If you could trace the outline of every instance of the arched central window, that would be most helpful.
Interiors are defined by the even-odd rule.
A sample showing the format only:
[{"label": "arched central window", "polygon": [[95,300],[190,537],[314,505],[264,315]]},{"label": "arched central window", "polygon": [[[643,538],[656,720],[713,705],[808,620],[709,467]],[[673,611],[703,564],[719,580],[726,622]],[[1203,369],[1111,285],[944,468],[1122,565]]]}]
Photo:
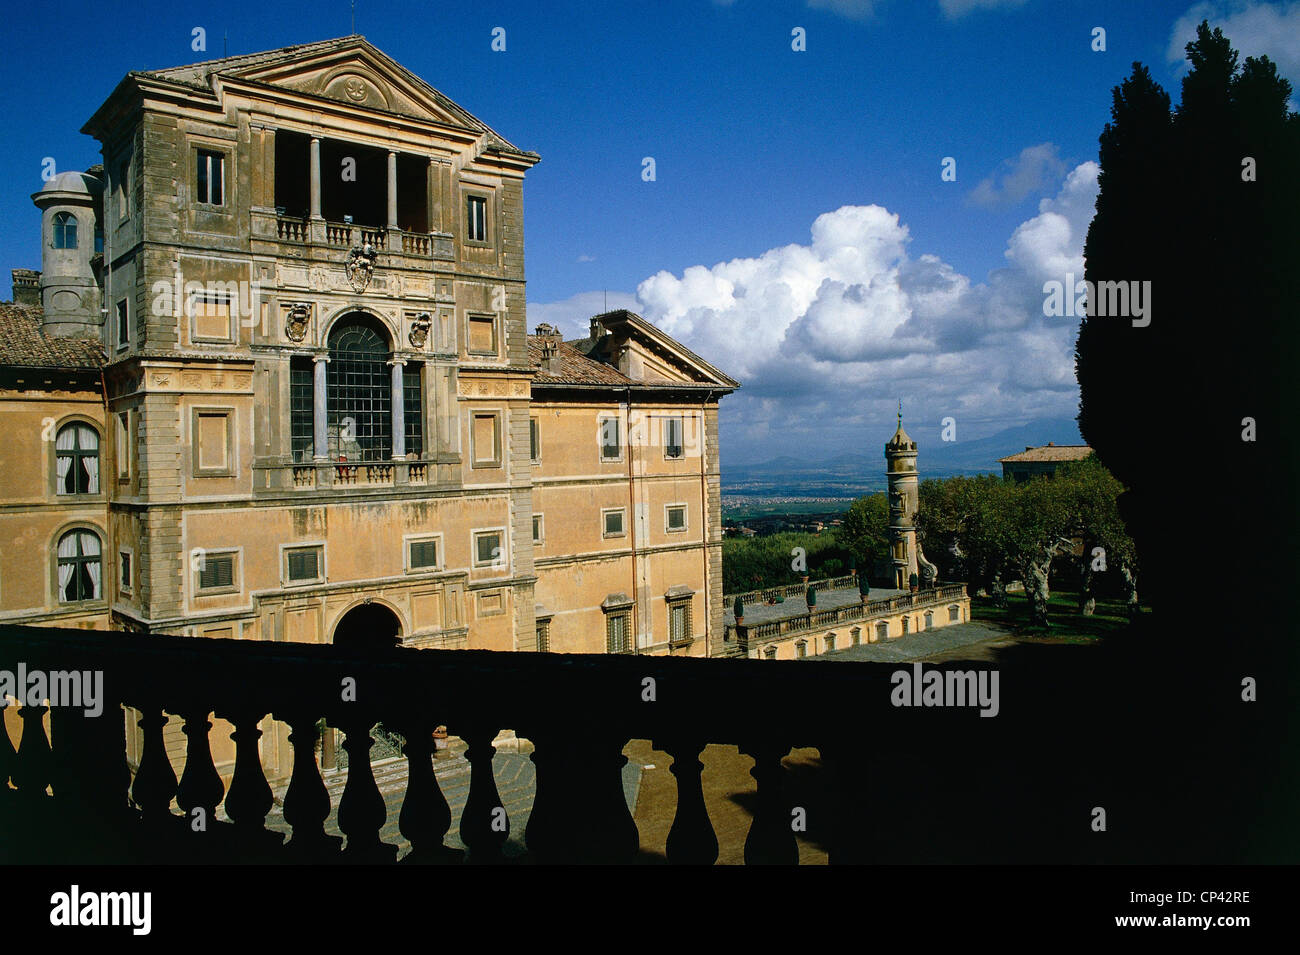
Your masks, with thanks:
[{"label": "arched central window", "polygon": [[328,336],[329,360],[327,369],[328,440],[330,456],[355,461],[388,460],[392,454],[392,380],[389,366],[390,348],[386,336],[376,321],[364,315],[353,315],[335,325]]},{"label": "arched central window", "polygon": [[59,212],[54,216],[53,225],[53,246],[57,249],[76,249],[78,244],[77,237],[77,220],[73,214],[66,212]]},{"label": "arched central window", "polygon": [[59,541],[57,551],[57,565],[59,596],[60,602],[73,602],[99,599],[102,592],[101,540],[94,532],[87,530],[73,530],[63,535]]},{"label": "arched central window", "polygon": [[61,495],[74,494],[95,494],[99,492],[99,435],[90,425],[75,423],[66,425],[57,432],[55,445],[56,461],[56,492]]}]

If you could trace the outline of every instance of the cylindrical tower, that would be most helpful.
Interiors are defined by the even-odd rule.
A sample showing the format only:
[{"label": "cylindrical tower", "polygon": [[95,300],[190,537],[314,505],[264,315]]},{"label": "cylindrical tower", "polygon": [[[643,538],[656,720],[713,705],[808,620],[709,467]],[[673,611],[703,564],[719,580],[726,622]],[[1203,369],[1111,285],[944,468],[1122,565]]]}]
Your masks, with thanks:
[{"label": "cylindrical tower", "polygon": [[885,447],[888,486],[890,555],[894,571],[894,585],[900,589],[908,589],[911,574],[919,573],[918,550],[914,520],[918,507],[917,445],[902,428],[900,407],[897,430]]},{"label": "cylindrical tower", "polygon": [[103,323],[100,290],[91,259],[96,254],[97,210],[103,183],[90,174],[69,171],[55,175],[32,199],[42,213],[42,245],[41,298],[44,314],[43,329],[49,335],[99,337]]}]

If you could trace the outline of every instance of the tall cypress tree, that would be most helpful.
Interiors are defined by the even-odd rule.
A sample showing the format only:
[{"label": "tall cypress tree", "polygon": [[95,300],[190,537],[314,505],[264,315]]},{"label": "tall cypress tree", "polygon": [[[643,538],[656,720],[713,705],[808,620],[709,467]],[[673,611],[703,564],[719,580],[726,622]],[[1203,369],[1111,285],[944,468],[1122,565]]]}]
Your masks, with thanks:
[{"label": "tall cypress tree", "polygon": [[[1186,49],[1191,68],[1182,81],[1182,102],[1171,112],[1168,96],[1140,63],[1114,92],[1111,116],[1100,137],[1100,192],[1085,246],[1088,281],[1151,281],[1150,325],[1135,328],[1129,318],[1091,315],[1082,320],[1076,348],[1081,433],[1110,470],[1130,489],[1120,504],[1137,541],[1145,579],[1140,589],[1156,602],[1185,600],[1187,578],[1217,571],[1228,586],[1258,582],[1260,571],[1276,570],[1286,555],[1270,548],[1260,520],[1270,493],[1292,493],[1297,471],[1289,437],[1297,405],[1293,383],[1295,357],[1294,296],[1287,287],[1300,254],[1300,117],[1286,108],[1292,88],[1267,58],[1247,58],[1243,65],[1222,32],[1202,23]],[[1253,417],[1263,437],[1256,444],[1240,441],[1244,417]],[[1195,519],[1211,493],[1219,519],[1210,526]],[[1294,506],[1282,518],[1294,524]]]}]

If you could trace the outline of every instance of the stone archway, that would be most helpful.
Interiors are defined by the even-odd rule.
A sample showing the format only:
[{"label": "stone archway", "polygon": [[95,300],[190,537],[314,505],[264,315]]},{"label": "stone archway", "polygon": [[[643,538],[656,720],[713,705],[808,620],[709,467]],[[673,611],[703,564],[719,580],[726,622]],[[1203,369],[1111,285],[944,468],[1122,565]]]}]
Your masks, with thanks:
[{"label": "stone archway", "polygon": [[[362,652],[400,645],[402,630],[400,618],[390,607],[376,600],[368,599],[346,610],[334,626],[332,641],[335,645]],[[334,769],[341,765],[339,761],[340,732],[336,727],[325,727],[321,740],[321,769]]]},{"label": "stone archway", "polygon": [[335,625],[332,642],[338,646],[361,650],[391,647],[400,645],[402,629],[400,620],[393,610],[378,601],[368,600],[353,607],[344,613]]}]

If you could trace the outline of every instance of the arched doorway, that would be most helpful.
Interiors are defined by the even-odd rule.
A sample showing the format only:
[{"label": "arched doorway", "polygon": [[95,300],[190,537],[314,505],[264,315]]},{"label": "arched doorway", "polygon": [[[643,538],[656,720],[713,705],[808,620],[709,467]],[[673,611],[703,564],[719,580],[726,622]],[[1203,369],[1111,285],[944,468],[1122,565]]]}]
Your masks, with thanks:
[{"label": "arched doorway", "polygon": [[401,624],[395,613],[385,605],[371,600],[354,607],[345,613],[336,624],[333,637],[333,644],[350,649],[363,650],[397,646],[400,642]]},{"label": "arched doorway", "polygon": [[[344,613],[335,626],[333,634],[333,644],[361,652],[400,645],[401,622],[394,612],[383,604],[369,600],[357,605]],[[339,765],[340,732],[336,727],[323,726],[321,741],[321,765],[323,769],[336,769]]]}]

